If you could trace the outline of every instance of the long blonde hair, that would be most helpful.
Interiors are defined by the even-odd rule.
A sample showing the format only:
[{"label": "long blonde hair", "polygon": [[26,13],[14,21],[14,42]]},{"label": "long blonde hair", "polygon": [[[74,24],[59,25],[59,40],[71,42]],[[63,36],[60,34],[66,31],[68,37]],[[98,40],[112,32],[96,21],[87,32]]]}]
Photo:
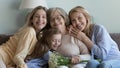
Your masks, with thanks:
[{"label": "long blonde hair", "polygon": [[38,10],[42,9],[46,12],[47,12],[47,8],[42,6],[38,6],[32,10],[27,16],[26,21],[26,23],[21,29],[25,28],[29,26],[33,26],[33,25],[32,21],[33,17]]},{"label": "long blonde hair", "polygon": [[74,8],[70,10],[69,14],[70,24],[72,24],[71,21],[71,17],[72,13],[76,12],[80,12],[81,13],[85,16],[87,23],[85,29],[82,31],[90,38],[91,38],[92,28],[92,24],[91,26],[92,22],[91,17],[87,10],[81,6],[78,6],[74,7]]}]

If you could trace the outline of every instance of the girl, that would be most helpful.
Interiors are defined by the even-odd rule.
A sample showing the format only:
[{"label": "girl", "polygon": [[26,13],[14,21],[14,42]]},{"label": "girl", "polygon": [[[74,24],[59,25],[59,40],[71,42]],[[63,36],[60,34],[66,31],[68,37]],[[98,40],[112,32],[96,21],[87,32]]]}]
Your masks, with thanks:
[{"label": "girl", "polygon": [[120,63],[120,52],[118,48],[118,46],[115,42],[115,41],[112,40],[109,34],[105,28],[106,27],[101,26],[103,25],[91,24],[91,17],[86,9],[81,6],[77,6],[70,10],[69,15],[71,26],[70,25],[69,31],[70,35],[71,35],[77,38],[86,44],[87,48],[91,51],[91,53],[94,57],[102,60],[102,63],[100,63],[94,60],[92,60],[89,62],[88,63],[86,67],[87,68],[120,68],[120,65],[117,63]]},{"label": "girl", "polygon": [[70,35],[69,36],[69,31],[67,30],[67,26],[69,23],[69,21],[67,13],[61,8],[55,7],[57,8],[49,8],[47,12],[48,16],[47,14],[48,24],[48,26],[51,28],[55,28],[61,31],[62,35],[62,42],[61,46],[57,49],[57,53],[58,52],[63,55],[67,57],[71,57],[71,63],[74,64],[70,66],[74,68],[76,67],[79,68],[83,67],[82,68],[85,66],[81,64],[79,64],[80,60],[88,60],[90,59],[90,55],[88,50],[86,46],[80,41],[76,38]]},{"label": "girl", "polygon": [[10,38],[7,42],[1,45],[0,46],[0,68],[7,68],[12,67],[17,68],[15,67],[20,68],[27,68],[27,66],[25,62],[24,63],[25,59],[26,57],[27,59],[27,56],[31,54],[34,48],[37,41],[37,37],[41,31],[43,31],[47,23],[46,14],[46,8],[41,6],[39,6],[34,9],[32,11],[28,16],[27,19],[25,26],[23,27],[16,33],[12,36]]},{"label": "girl", "polygon": [[61,44],[61,38],[62,36],[60,31],[56,29],[51,29],[47,30],[43,32],[43,36],[41,38],[37,43],[37,45],[36,45],[34,50],[32,54],[32,59],[31,60],[27,62],[29,68],[47,68],[47,64],[49,57],[49,52],[50,48],[53,52],[53,50],[57,50],[57,49]]}]

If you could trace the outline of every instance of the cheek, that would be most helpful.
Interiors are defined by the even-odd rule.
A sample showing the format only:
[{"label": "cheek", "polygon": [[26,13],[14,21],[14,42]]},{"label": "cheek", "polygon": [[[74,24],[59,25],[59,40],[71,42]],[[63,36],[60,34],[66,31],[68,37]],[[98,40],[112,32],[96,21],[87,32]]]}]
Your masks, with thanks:
[{"label": "cheek", "polygon": [[73,27],[76,27],[76,23],[72,23]]},{"label": "cheek", "polygon": [[33,17],[32,22],[36,22],[37,20],[38,19],[34,18]]}]

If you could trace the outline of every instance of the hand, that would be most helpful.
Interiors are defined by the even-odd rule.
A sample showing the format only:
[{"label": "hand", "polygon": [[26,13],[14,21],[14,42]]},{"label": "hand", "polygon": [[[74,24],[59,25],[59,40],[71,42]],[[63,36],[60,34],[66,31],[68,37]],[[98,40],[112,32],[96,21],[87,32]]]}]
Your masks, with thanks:
[{"label": "hand", "polygon": [[71,25],[67,28],[68,30],[70,35],[80,40],[87,46],[90,51],[91,49],[92,48],[94,43],[93,43],[85,33],[80,30],[76,28]]},{"label": "hand", "polygon": [[76,64],[80,62],[80,57],[77,55],[73,56],[72,55],[71,62],[72,64]]},{"label": "hand", "polygon": [[71,25],[67,28],[68,30],[70,35],[80,40],[84,39],[86,37],[85,33],[84,33],[80,30],[76,28]]}]

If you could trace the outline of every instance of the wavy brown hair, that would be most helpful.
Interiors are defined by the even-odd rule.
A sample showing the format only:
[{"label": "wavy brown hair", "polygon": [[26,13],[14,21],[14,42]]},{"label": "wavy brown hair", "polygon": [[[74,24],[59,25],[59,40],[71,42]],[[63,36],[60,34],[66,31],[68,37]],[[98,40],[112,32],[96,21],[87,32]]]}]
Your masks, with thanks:
[{"label": "wavy brown hair", "polygon": [[43,37],[42,35],[41,39],[39,39],[37,43],[33,52],[32,53],[32,57],[35,58],[43,56],[46,52],[48,52],[51,46],[51,42],[50,41],[53,35],[57,34],[61,34],[61,33],[58,29],[52,28],[51,29],[43,31]]}]

